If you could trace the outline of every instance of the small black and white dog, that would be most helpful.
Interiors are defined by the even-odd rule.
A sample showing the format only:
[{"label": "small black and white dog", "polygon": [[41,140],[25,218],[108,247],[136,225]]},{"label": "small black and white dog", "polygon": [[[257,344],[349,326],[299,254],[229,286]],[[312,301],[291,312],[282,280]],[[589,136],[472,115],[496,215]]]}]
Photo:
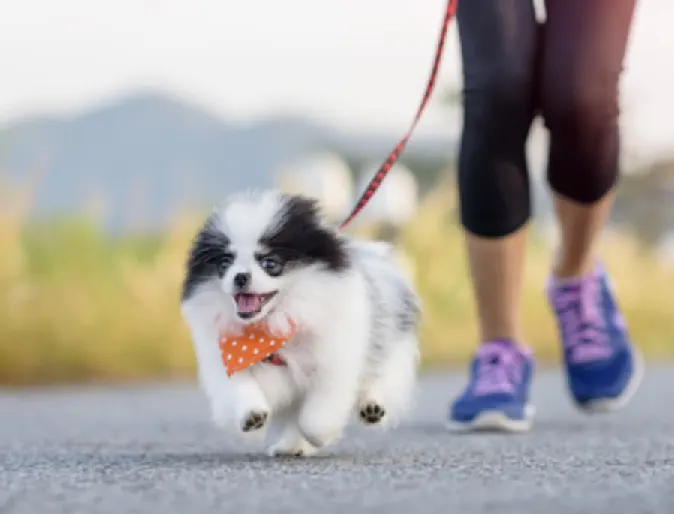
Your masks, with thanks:
[{"label": "small black and white dog", "polygon": [[[273,421],[281,426],[280,438],[268,449],[270,455],[311,455],[340,438],[353,412],[358,414],[363,424],[390,426],[407,412],[414,390],[418,360],[417,330],[420,316],[419,300],[410,284],[396,264],[391,247],[385,243],[358,241],[346,237],[323,223],[315,201],[301,196],[292,196],[273,191],[236,194],[211,214],[195,239],[189,255],[180,308],[191,334],[198,363],[200,384],[211,405],[213,420],[218,426],[235,428],[238,433],[251,433],[266,427]],[[264,320],[274,332],[285,332],[293,321],[297,333],[276,355],[283,365],[261,362],[228,377],[218,348],[218,335],[223,326],[243,325]]]}]

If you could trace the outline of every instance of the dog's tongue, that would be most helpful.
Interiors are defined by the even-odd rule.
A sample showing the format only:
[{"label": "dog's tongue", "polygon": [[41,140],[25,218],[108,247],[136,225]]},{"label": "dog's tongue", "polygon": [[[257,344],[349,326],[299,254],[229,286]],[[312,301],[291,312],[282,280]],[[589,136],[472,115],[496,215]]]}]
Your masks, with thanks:
[{"label": "dog's tongue", "polygon": [[243,313],[255,313],[260,309],[261,305],[262,298],[260,295],[252,294],[237,294],[236,299],[238,312]]}]

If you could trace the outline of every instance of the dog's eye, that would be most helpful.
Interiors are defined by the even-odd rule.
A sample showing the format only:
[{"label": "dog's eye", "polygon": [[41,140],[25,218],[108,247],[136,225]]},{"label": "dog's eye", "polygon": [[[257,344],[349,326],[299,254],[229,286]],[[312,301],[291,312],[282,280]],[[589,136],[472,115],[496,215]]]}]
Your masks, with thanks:
[{"label": "dog's eye", "polygon": [[224,275],[229,267],[231,266],[235,258],[234,254],[230,253],[225,253],[220,260],[218,267],[220,275]]},{"label": "dog's eye", "polygon": [[274,277],[280,275],[283,270],[284,263],[280,256],[273,253],[260,257],[259,262],[260,267],[269,275]]}]

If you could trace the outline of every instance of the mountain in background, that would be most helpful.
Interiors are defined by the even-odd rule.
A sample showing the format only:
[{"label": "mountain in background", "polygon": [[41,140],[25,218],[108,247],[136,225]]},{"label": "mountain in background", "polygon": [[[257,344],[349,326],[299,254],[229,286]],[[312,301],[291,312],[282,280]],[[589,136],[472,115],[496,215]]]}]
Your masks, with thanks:
[{"label": "mountain in background", "polygon": [[[81,211],[96,197],[105,207],[104,225],[115,230],[140,222],[144,226],[161,226],[181,207],[206,207],[218,202],[226,193],[243,188],[272,186],[277,169],[290,161],[315,151],[327,150],[340,153],[351,165],[383,160],[401,134],[365,134],[343,133],[299,117],[279,117],[248,124],[230,123],[190,104],[160,94],[146,93],[124,98],[116,102],[92,109],[72,118],[42,117],[22,120],[0,130],[0,173],[19,183],[38,177],[34,194],[34,215],[70,214]],[[449,139],[440,137],[426,138],[414,136],[405,154],[407,160],[415,161],[425,174],[432,173],[443,167],[452,155],[455,146]]]}]

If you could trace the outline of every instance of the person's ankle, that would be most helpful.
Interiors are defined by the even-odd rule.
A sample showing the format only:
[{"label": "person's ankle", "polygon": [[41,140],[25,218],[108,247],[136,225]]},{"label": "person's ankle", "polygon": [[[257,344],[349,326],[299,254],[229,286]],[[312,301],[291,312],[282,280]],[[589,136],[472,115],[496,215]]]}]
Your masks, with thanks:
[{"label": "person's ankle", "polygon": [[488,347],[499,346],[503,348],[507,348],[509,352],[513,352],[521,356],[527,360],[533,361],[535,353],[532,347],[524,342],[523,338],[519,338],[515,339],[511,338],[502,338],[495,338],[482,341],[477,351],[479,352],[484,348]]},{"label": "person's ankle", "polygon": [[480,346],[495,344],[511,345],[516,348],[522,350],[527,350],[528,346],[524,343],[524,339],[521,337],[504,337],[485,337],[481,338],[480,342]]},{"label": "person's ankle", "polygon": [[553,263],[551,272],[554,279],[561,281],[572,279],[584,278],[592,273],[597,264],[597,258],[593,256],[583,260],[564,258],[560,251],[556,257]]},{"label": "person's ankle", "polygon": [[592,270],[592,266],[585,265],[583,266],[567,266],[569,267],[561,266],[553,267],[552,271],[553,277],[557,280],[563,281],[565,280],[582,278],[590,274]]}]

